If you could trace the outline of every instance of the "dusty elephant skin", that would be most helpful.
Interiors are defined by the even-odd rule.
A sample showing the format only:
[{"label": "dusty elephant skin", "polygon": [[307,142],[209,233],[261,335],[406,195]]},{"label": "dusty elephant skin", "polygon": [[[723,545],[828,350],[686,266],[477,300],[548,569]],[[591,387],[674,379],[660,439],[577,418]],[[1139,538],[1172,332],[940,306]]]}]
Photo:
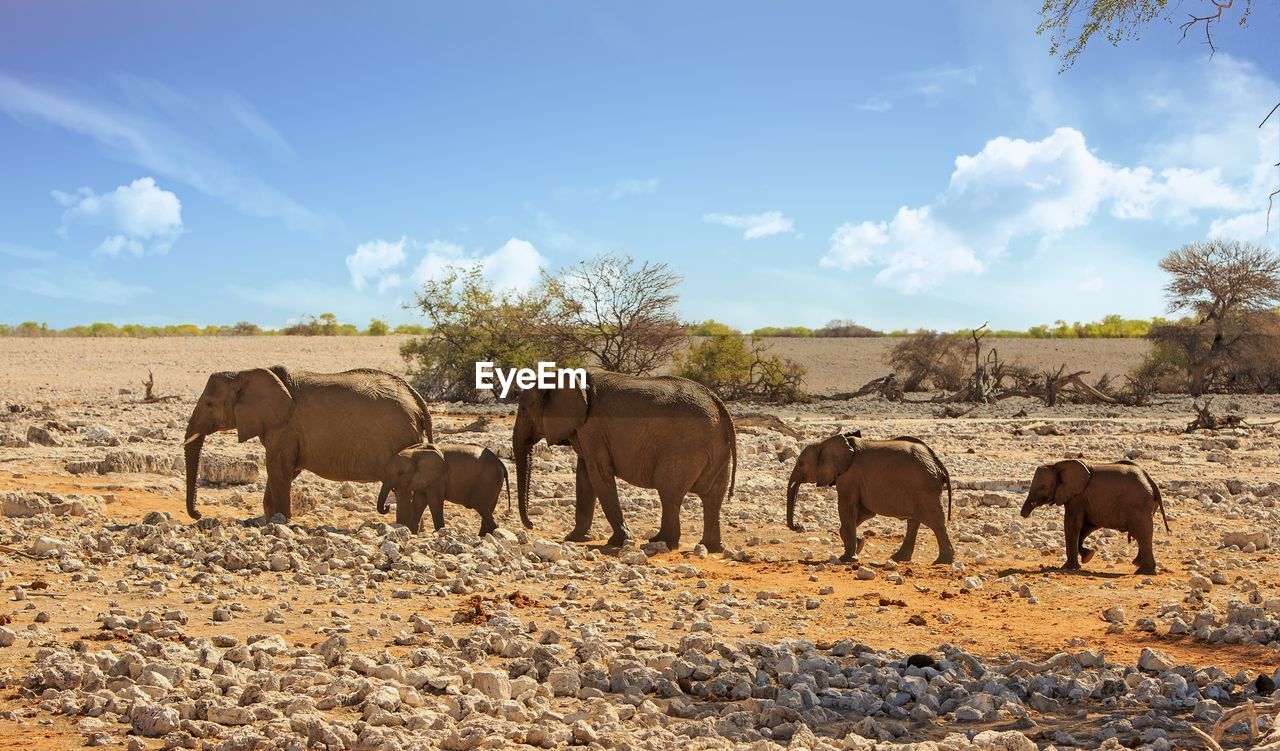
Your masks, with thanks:
[{"label": "dusty elephant skin", "polygon": [[1146,471],[1133,462],[1126,460],[1111,464],[1089,464],[1073,459],[1037,467],[1029,492],[1020,514],[1026,519],[1038,507],[1051,504],[1063,506],[1066,555],[1065,569],[1076,570],[1093,557],[1094,551],[1085,547],[1087,535],[1098,529],[1112,529],[1128,533],[1138,544],[1139,551],[1133,562],[1139,574],[1155,574],[1157,568],[1153,550],[1153,516],[1158,509],[1168,532],[1169,528],[1159,487]]},{"label": "dusty elephant skin", "polygon": [[419,532],[424,509],[430,508],[435,530],[444,528],[443,503],[449,501],[476,511],[480,515],[481,525],[478,534],[482,537],[497,528],[494,514],[502,489],[506,485],[508,502],[510,498],[509,480],[506,465],[493,451],[481,446],[461,444],[424,444],[404,449],[388,462],[378,500],[378,513],[387,513],[386,499],[394,491],[396,498],[396,522],[415,532]]},{"label": "dusty elephant skin", "polygon": [[[902,547],[891,557],[896,561],[909,562],[913,555],[919,526],[924,523],[937,537],[939,552],[934,564],[949,564],[955,559],[946,524],[950,515],[952,488],[949,474],[936,453],[920,439],[903,435],[887,441],[863,440],[860,430],[836,435],[805,447],[797,458],[787,484],[787,524],[793,531],[803,531],[794,521],[795,505],[800,484],[813,482],[820,486],[837,488],[840,531],[844,549],[840,561],[856,562],[865,541],[856,534],[860,524],[878,515],[908,520]],[[948,499],[947,512],[943,513],[940,494],[945,487]]]},{"label": "dusty elephant skin", "polygon": [[524,526],[533,527],[527,514],[532,446],[544,438],[549,445],[571,445],[578,457],[575,481],[575,527],[565,539],[578,542],[589,539],[596,498],[613,530],[609,545],[620,545],[633,537],[623,518],[615,479],[658,491],[662,510],[660,529],[650,540],[664,542],[671,550],[678,547],[681,536],[679,513],[681,501],[690,492],[702,500],[704,525],[701,543],[710,552],[721,552],[720,511],[725,498],[732,496],[737,464],[736,434],[731,416],[719,398],[703,385],[675,376],[641,377],[596,370],[589,372],[586,389],[527,390],[521,395],[511,443],[517,467],[518,502]]},{"label": "dusty elephant skin", "polygon": [[330,374],[290,371],[280,365],[265,369],[213,373],[210,377],[191,414],[185,433],[186,501],[188,514],[198,520],[196,484],[200,457],[206,435],[235,429],[240,443],[259,437],[265,449],[267,479],[263,502],[264,519],[279,514],[291,517],[291,483],[303,469],[326,479],[359,482],[380,481],[386,462],[402,448],[433,438],[431,420],[421,396],[401,378],[378,370],[358,369]]}]

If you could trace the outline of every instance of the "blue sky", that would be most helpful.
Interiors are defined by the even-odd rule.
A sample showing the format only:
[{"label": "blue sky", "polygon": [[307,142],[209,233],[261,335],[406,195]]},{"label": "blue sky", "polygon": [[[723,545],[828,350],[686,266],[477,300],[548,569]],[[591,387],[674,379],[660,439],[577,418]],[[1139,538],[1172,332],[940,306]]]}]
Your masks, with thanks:
[{"label": "blue sky", "polygon": [[1158,258],[1184,242],[1221,234],[1276,246],[1280,220],[1263,232],[1266,195],[1277,186],[1280,120],[1256,126],[1280,95],[1280,20],[1272,7],[1256,7],[1248,28],[1221,25],[1213,58],[1196,36],[1179,45],[1176,26],[1158,22],[1138,41],[1116,48],[1099,39],[1066,74],[1036,34],[1039,1],[1002,3],[999,13],[966,3],[877,4],[729,2],[424,4],[81,2],[50,1],[0,7],[0,321],[218,323],[249,320],[272,326],[328,310],[351,322],[416,320],[402,308],[416,282],[452,263],[482,263],[494,284],[519,288],[535,279],[538,267],[558,268],[609,249],[669,263],[683,274],[681,313],[690,320],[714,317],[738,326],[810,325],[845,317],[879,328],[1001,326],[1164,312]]}]

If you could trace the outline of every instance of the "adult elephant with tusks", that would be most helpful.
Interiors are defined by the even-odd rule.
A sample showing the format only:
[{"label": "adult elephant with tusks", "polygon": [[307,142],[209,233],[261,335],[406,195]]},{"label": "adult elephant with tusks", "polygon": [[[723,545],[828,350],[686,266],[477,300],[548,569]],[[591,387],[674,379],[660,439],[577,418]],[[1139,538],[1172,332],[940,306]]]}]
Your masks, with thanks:
[{"label": "adult elephant with tusks", "polygon": [[385,466],[402,448],[433,439],[431,420],[422,397],[401,378],[376,369],[358,369],[329,374],[287,370],[282,365],[234,372],[212,373],[190,416],[185,441],[187,513],[197,520],[196,487],[200,458],[206,435],[235,429],[240,443],[258,437],[264,446],[267,479],[263,503],[264,518],[269,519],[276,514],[291,517],[290,484],[303,469],[334,481],[373,482],[382,480]]},{"label": "adult elephant with tusks", "polygon": [[616,478],[638,487],[657,489],[661,503],[661,526],[651,541],[664,541],[671,550],[678,547],[681,535],[679,514],[686,493],[698,494],[703,504],[703,534],[701,542],[710,552],[722,551],[719,514],[724,500],[732,495],[736,471],[736,436],[732,419],[720,398],[701,384],[675,376],[643,377],[598,370],[588,372],[585,386],[527,390],[520,393],[512,443],[517,472],[518,505],[524,527],[533,528],[527,512],[530,487],[530,464],[533,445],[544,438],[549,445],[571,445],[577,454],[575,527],[566,540],[588,541],[597,498],[613,530],[608,544],[618,546],[632,538],[619,505]]}]

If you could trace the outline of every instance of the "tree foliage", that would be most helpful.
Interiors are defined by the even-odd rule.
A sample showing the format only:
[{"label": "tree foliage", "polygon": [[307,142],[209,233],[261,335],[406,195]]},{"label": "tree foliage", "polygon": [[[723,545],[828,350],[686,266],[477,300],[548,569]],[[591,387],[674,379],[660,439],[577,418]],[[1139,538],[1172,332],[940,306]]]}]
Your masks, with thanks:
[{"label": "tree foliage", "polygon": [[967,342],[959,335],[927,330],[921,330],[899,342],[888,352],[887,363],[897,375],[905,391],[920,391],[930,387],[943,390],[954,391],[962,387],[966,372]]},{"label": "tree foliage", "polygon": [[804,400],[803,381],[807,370],[790,359],[768,355],[766,345],[737,334],[723,334],[706,338],[675,357],[675,372],[679,375],[701,383],[714,391],[723,399],[758,399],[782,403]]},{"label": "tree foliage", "polygon": [[557,341],[546,334],[548,315],[556,302],[544,284],[529,292],[499,291],[485,278],[479,265],[466,268],[451,268],[441,277],[426,281],[417,293],[414,305],[427,319],[429,326],[424,334],[401,345],[400,354],[408,362],[413,383],[426,399],[452,401],[477,401],[490,396],[475,389],[476,362],[491,362],[500,368],[534,368],[539,361],[552,361],[563,367],[579,365],[577,358],[557,350]]},{"label": "tree foliage", "polygon": [[685,330],[678,317],[676,289],[682,278],[665,263],[637,262],[629,255],[624,253],[608,253],[578,263],[553,276],[543,276],[543,287],[552,302],[544,332],[554,340],[559,351],[590,359],[606,370],[637,375],[648,374],[666,364],[686,340]]},{"label": "tree foliage", "polygon": [[[1045,0],[1037,33],[1050,35],[1050,53],[1061,58],[1063,70],[1072,67],[1093,37],[1100,33],[1113,45],[1138,39],[1146,28],[1156,20],[1172,20],[1180,3],[1167,0]],[[1252,10],[1253,0],[1209,0],[1198,5],[1205,15],[1190,13],[1188,19],[1179,26],[1183,37],[1202,24],[1206,40],[1211,49],[1215,47],[1212,34],[1216,24],[1233,17],[1240,26],[1246,25]]]}]

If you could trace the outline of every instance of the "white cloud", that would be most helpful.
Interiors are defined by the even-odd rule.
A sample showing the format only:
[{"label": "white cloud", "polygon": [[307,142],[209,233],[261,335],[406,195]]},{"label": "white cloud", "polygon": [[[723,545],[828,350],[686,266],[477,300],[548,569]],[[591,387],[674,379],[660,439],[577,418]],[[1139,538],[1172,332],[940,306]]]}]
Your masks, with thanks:
[{"label": "white cloud", "polygon": [[126,253],[136,256],[167,253],[183,231],[180,199],[172,192],[159,188],[152,177],[142,177],[102,195],[85,186],[72,193],[52,190],[53,199],[66,208],[63,214],[61,232],[65,232],[68,226],[76,224],[104,228],[114,233],[101,242],[95,252],[103,255],[116,256]]},{"label": "white cloud", "polygon": [[759,214],[742,214],[708,213],[703,216],[704,222],[723,225],[731,228],[743,230],[743,238],[749,240],[784,233],[794,233],[792,220],[784,216],[778,211],[767,211]]},{"label": "white cloud", "polygon": [[859,105],[858,109],[864,111],[876,113],[881,113],[886,112],[892,109],[892,102],[882,97],[872,96]]},{"label": "white cloud", "polygon": [[1203,211],[1240,211],[1249,201],[1238,188],[1226,183],[1217,169],[1122,167],[1101,159],[1088,148],[1083,134],[1072,128],[1060,128],[1039,142],[1001,137],[990,140],[978,154],[958,156],[946,191],[933,204],[916,208],[902,207],[890,221],[845,224],[836,229],[821,265],[846,269],[867,265],[880,266],[877,283],[911,295],[939,286],[955,274],[978,274],[1020,238],[1041,242],[1087,224],[1105,206],[1116,219],[1143,219],[1186,224]]},{"label": "white cloud", "polygon": [[375,240],[358,245],[354,254],[346,257],[345,262],[356,290],[363,290],[369,281],[377,281],[379,293],[389,286],[387,282],[392,278],[399,279],[398,275],[386,273],[405,262],[405,249],[409,239],[403,236],[399,241],[393,242],[382,240]]},{"label": "white cloud", "polygon": [[293,228],[315,231],[330,225],[330,221],[305,207],[245,169],[219,156],[207,146],[193,140],[185,134],[196,129],[174,127],[155,117],[78,97],[53,88],[33,85],[0,73],[0,111],[21,123],[40,122],[83,135],[97,142],[112,156],[137,164],[158,175],[181,182],[231,205],[251,216],[279,219]]},{"label": "white cloud", "polygon": [[[540,270],[547,265],[547,260],[531,242],[512,237],[492,253],[470,252],[461,245],[443,240],[432,240],[422,244],[406,236],[395,242],[376,240],[360,244],[354,253],[345,259],[355,289],[360,292],[373,281],[378,293],[401,287],[407,283],[417,286],[430,279],[439,278],[451,267],[466,267],[479,266],[484,276],[499,290],[527,291],[537,283]],[[407,276],[402,272],[411,253],[423,253]]]}]

